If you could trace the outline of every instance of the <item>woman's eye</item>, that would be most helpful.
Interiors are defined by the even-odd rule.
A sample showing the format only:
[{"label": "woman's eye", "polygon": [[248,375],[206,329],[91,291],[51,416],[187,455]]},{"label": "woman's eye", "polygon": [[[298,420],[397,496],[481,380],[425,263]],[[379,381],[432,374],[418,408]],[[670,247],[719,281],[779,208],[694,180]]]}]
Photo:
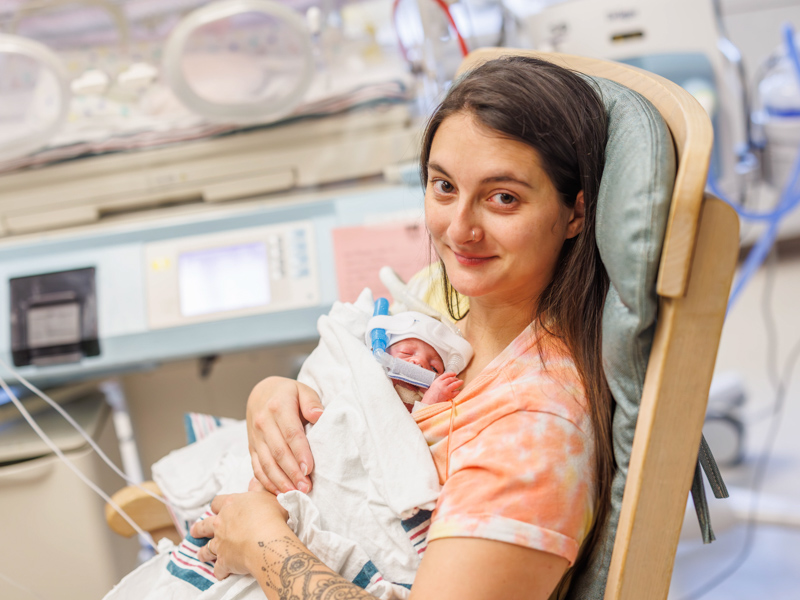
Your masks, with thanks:
[{"label": "woman's eye", "polygon": [[498,193],[492,196],[493,200],[502,205],[507,206],[512,204],[518,200],[512,195],[507,193]]},{"label": "woman's eye", "polygon": [[442,193],[446,193],[444,194],[451,193],[455,188],[448,182],[444,180],[434,180],[433,185],[436,191]]}]

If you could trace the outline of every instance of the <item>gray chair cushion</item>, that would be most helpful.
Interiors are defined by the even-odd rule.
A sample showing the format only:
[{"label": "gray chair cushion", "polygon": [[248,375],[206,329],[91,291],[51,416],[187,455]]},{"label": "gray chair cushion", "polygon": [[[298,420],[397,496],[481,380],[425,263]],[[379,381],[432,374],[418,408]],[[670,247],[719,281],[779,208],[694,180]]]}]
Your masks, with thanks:
[{"label": "gray chair cushion", "polygon": [[614,451],[618,469],[613,481],[611,514],[600,541],[589,561],[588,568],[574,575],[567,597],[571,600],[586,600],[603,598],[628,468],[634,432],[655,325],[657,307],[656,278],[675,176],[675,154],[670,133],[659,113],[650,102],[634,91],[607,79],[587,77],[601,93],[608,114],[609,126],[605,167],[599,192],[596,233],[601,256],[611,280],[603,316],[603,353],[605,373],[616,404],[613,420]]}]

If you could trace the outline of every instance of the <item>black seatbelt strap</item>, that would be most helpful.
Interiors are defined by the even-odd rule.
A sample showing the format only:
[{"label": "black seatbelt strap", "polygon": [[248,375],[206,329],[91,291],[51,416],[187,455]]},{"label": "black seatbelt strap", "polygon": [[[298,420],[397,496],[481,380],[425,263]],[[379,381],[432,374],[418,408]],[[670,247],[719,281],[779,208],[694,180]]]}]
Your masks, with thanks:
[{"label": "black seatbelt strap", "polygon": [[711,526],[709,509],[702,474],[704,471],[716,498],[727,498],[729,494],[715,460],[706,439],[702,436],[691,489],[692,498],[701,531],[703,541],[706,545],[716,539]]}]

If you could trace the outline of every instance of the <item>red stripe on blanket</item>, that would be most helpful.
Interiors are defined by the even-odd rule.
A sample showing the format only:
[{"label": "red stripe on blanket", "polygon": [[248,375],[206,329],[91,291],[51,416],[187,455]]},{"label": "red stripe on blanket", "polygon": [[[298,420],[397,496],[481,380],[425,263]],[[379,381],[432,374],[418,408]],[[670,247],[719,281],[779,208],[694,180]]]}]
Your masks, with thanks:
[{"label": "red stripe on blanket", "polygon": [[200,570],[212,577],[214,577],[213,572],[202,566],[204,564],[199,562],[193,563],[186,561],[182,560],[173,554],[172,559],[181,564],[186,566],[190,568],[195,568]]}]

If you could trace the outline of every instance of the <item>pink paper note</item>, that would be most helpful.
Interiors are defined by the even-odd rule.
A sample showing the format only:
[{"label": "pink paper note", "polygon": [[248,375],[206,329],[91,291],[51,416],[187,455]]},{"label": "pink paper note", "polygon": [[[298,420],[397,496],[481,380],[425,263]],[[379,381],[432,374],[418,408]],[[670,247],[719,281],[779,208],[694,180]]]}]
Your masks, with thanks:
[{"label": "pink paper note", "polygon": [[336,228],[332,233],[339,297],[341,301],[354,302],[364,287],[369,287],[373,292],[375,299],[382,296],[391,299],[389,292],[379,280],[379,269],[384,266],[391,266],[405,281],[428,265],[431,258],[436,259],[433,250],[429,248],[429,239],[424,226],[417,221],[407,221],[398,223]]}]

